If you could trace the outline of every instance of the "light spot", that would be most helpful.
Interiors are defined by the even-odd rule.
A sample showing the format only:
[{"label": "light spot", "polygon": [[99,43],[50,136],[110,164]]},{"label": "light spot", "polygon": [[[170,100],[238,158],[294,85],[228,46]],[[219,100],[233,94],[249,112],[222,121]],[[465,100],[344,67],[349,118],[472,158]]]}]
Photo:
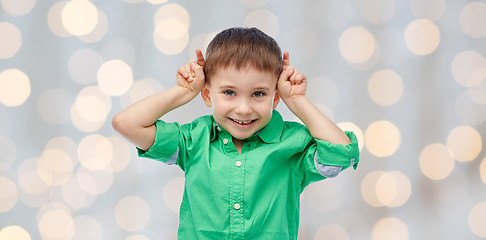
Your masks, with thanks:
[{"label": "light spot", "polygon": [[127,238],[124,239],[126,240],[150,240],[149,238],[141,234],[135,234],[137,235],[132,235],[127,237]]},{"label": "light spot", "polygon": [[401,142],[400,130],[392,123],[386,120],[382,120],[371,123],[365,131],[364,138],[365,145],[368,151],[374,155],[380,157],[387,157],[393,155],[400,146]]},{"label": "light spot", "polygon": [[190,17],[188,11],[183,7],[177,4],[167,4],[162,6],[161,6],[154,15],[153,22],[154,22],[154,26],[156,26],[161,22],[165,20],[173,19],[178,20],[183,23],[185,29],[188,29],[190,25]]},{"label": "light spot", "polygon": [[130,232],[137,231],[142,229],[146,226],[150,219],[150,206],[141,198],[137,196],[131,195],[133,196],[127,196],[123,198],[116,204],[115,211],[115,218],[118,225],[123,229]]},{"label": "light spot", "polygon": [[347,29],[342,33],[339,39],[339,49],[342,56],[349,62],[354,64],[359,63],[363,63],[370,59],[375,51],[375,40],[373,36],[369,31],[364,28],[359,26],[355,26]]},{"label": "light spot", "polygon": [[64,27],[62,21],[62,12],[64,8],[67,3],[67,1],[60,1],[58,2],[57,2],[50,8],[47,16],[49,29],[56,35],[60,37],[65,37],[72,36],[72,34],[67,31]]},{"label": "light spot", "polygon": [[61,185],[67,182],[72,176],[75,163],[71,156],[62,149],[53,148],[49,148],[44,150],[42,157],[38,159],[37,165],[37,169],[39,177],[47,184],[52,186],[56,186]]},{"label": "light spot", "polygon": [[69,119],[70,115],[70,109],[72,104],[72,100],[70,95],[64,90],[59,88],[50,89],[43,92],[37,103],[37,109],[40,116],[46,123],[53,125],[57,125],[65,123]]},{"label": "light spot", "polygon": [[401,77],[395,72],[393,70],[385,69],[386,70],[381,70],[374,73],[369,80],[368,85],[368,91],[371,98],[374,102],[382,106],[388,106],[396,104],[399,101],[403,94],[403,83]]},{"label": "light spot", "polygon": [[397,218],[390,217],[388,218],[384,218],[378,221],[373,227],[371,235],[371,240],[388,240],[392,239],[395,240],[409,240],[409,233],[408,226],[404,222]]},{"label": "light spot", "polygon": [[469,213],[468,219],[469,227],[474,234],[478,237],[482,238],[486,238],[486,230],[485,226],[486,220],[486,202],[480,202],[473,206],[473,207]]},{"label": "light spot", "polygon": [[393,207],[397,207],[401,206],[407,202],[411,195],[411,185],[410,181],[407,176],[402,173],[398,171],[384,172],[377,180],[376,185],[376,194],[378,199],[384,206]]},{"label": "light spot", "polygon": [[482,143],[481,136],[476,129],[470,126],[465,125],[454,128],[449,134],[447,138],[447,146],[452,152],[456,160],[460,162],[468,162],[474,160],[478,156],[482,149]]},{"label": "light spot", "polygon": [[[98,130],[102,127],[106,120],[107,114],[111,111],[112,105],[110,97],[100,90],[98,86],[91,86],[83,89],[81,91],[78,95],[72,108],[71,109],[71,118],[74,125],[80,130],[84,132],[93,132]],[[84,99],[78,107],[79,99]],[[101,106],[94,106],[90,104],[99,104],[102,103]],[[90,109],[91,107],[95,107],[94,109]],[[104,110],[100,109],[104,106]],[[92,121],[97,119],[99,121]],[[81,110],[81,113],[78,111]]]},{"label": "light spot", "polygon": [[341,123],[337,123],[337,126],[342,129],[340,130],[346,131],[350,131],[354,133],[358,141],[358,145],[360,152],[364,146],[364,138],[362,130],[355,124],[351,122],[339,122]]},{"label": "light spot", "polygon": [[328,239],[341,240],[347,240],[349,239],[349,235],[345,228],[344,229],[341,225],[335,224],[328,224],[330,225],[325,225],[319,228],[316,232],[313,239],[316,240]]},{"label": "light spot", "polygon": [[[486,68],[486,59],[479,53],[475,51],[471,50],[466,50],[468,51],[463,51],[457,54],[453,59],[451,68],[454,79],[456,82],[465,87],[472,87],[476,84],[479,84],[480,79],[482,73],[480,69]],[[479,70],[481,72],[475,72]]]},{"label": "light spot", "polygon": [[0,103],[1,103],[8,107],[14,107],[22,105],[28,98],[31,93],[31,89],[30,80],[28,76],[20,70],[16,69],[8,69],[0,72]]},{"label": "light spot", "polygon": [[73,35],[77,36],[81,36],[89,34],[93,31],[98,23],[98,11],[95,5],[93,5],[90,1],[84,0],[72,0],[67,2],[62,11],[61,16],[63,25],[66,30]]},{"label": "light spot", "polygon": [[316,17],[320,24],[329,29],[338,29],[343,27],[347,25],[353,18],[353,8],[349,0],[320,0],[316,2],[315,13]]},{"label": "light spot", "polygon": [[149,3],[155,5],[166,3],[168,0],[145,0]]},{"label": "light spot", "polygon": [[404,36],[406,45],[409,50],[413,53],[420,56],[430,54],[434,52],[438,46],[440,42],[440,33],[439,29],[436,24],[431,21],[427,19],[421,19],[411,22],[406,28]]},{"label": "light spot", "polygon": [[108,169],[96,171],[91,171],[83,167],[80,167],[76,175],[79,184],[82,189],[88,193],[92,195],[97,195],[105,193],[113,184],[114,179],[112,171]]},{"label": "light spot", "polygon": [[77,154],[80,162],[83,166],[89,170],[94,171],[102,170],[109,166],[113,158],[113,149],[110,141],[105,137],[99,134],[92,134],[84,137],[81,141],[78,147]]},{"label": "light spot", "polygon": [[29,171],[22,174],[19,173],[19,177],[18,182],[19,186],[21,189],[29,194],[35,195],[45,193],[49,187],[49,185],[44,182],[39,175],[40,174],[36,171]]},{"label": "light spot", "polygon": [[2,239],[9,240],[7,239],[16,240],[31,240],[31,237],[29,233],[23,228],[17,225],[10,225],[0,229],[0,239]]},{"label": "light spot", "polygon": [[157,49],[161,52],[168,55],[174,55],[179,53],[188,45],[189,39],[188,26],[182,22],[176,19],[169,19],[159,22],[156,26],[153,35],[153,39]]},{"label": "light spot", "polygon": [[17,188],[14,182],[8,178],[4,176],[0,176],[0,190],[1,188],[0,195],[0,213],[8,212],[16,205],[18,198]]},{"label": "light spot", "polygon": [[271,12],[267,10],[263,9],[259,9],[251,12],[246,16],[243,22],[243,26],[248,27],[255,27],[259,29],[267,34],[275,39],[278,35],[279,31],[279,22],[277,16]]},{"label": "light spot", "polygon": [[154,94],[158,92],[163,92],[164,88],[160,82],[154,79],[146,78],[148,79],[143,79],[136,81],[130,89],[128,93],[120,97],[120,102],[123,108],[127,107],[132,104],[144,98]]},{"label": "light spot", "polygon": [[34,7],[36,3],[36,0],[0,0],[1,4],[4,10],[9,14],[13,16],[22,16],[28,14]]},{"label": "light spot", "polygon": [[455,164],[454,158],[452,152],[443,144],[439,143],[435,143],[426,146],[422,151],[419,158],[420,169],[423,174],[430,179],[435,180],[440,180],[445,178],[449,176],[452,171],[454,170]]},{"label": "light spot", "polygon": [[39,231],[42,237],[46,239],[70,239],[73,237],[75,229],[74,228],[73,219],[70,213],[62,209],[53,209],[42,214],[38,221],[38,225]]},{"label": "light spot", "polygon": [[0,135],[0,160],[1,158],[0,165],[0,172],[6,171],[10,170],[12,166],[15,162],[17,157],[17,152],[15,143],[7,137],[2,135]]},{"label": "light spot", "polygon": [[169,210],[173,212],[178,214],[179,212],[179,208],[182,200],[184,189],[184,178],[174,178],[168,182],[163,191],[164,201]]},{"label": "light spot", "polygon": [[362,181],[361,184],[361,194],[365,202],[374,207],[381,207],[385,205],[379,200],[377,196],[376,185],[379,179],[385,172],[383,171],[375,171],[368,173]]},{"label": "light spot", "polygon": [[101,90],[110,96],[119,96],[125,94],[133,84],[133,75],[132,70],[130,66],[124,62],[120,60],[110,60],[102,64],[97,73],[97,78],[98,84]]},{"label": "light spot", "polygon": [[0,39],[0,59],[7,59],[12,57],[16,55],[22,45],[22,39],[21,34],[18,28],[14,25],[8,22],[0,22],[0,32],[2,33],[2,37]]},{"label": "light spot", "polygon": [[75,234],[72,239],[73,240],[99,240],[103,239],[102,228],[100,222],[93,217],[89,215],[81,215],[80,216],[76,216],[73,220],[75,228]]},{"label": "light spot", "polygon": [[466,5],[462,10],[459,17],[461,27],[465,34],[473,38],[482,38],[486,37],[486,3],[477,1],[475,2],[471,2]]},{"label": "light spot", "polygon": [[92,43],[100,41],[106,34],[108,30],[108,19],[105,13],[99,9],[97,9],[98,21],[95,27],[90,33],[86,35],[78,36],[79,39],[84,42],[88,43]]},{"label": "light spot", "polygon": [[486,184],[486,156],[482,161],[480,165],[480,168],[479,169],[481,178],[484,184]]},{"label": "light spot", "polygon": [[113,157],[114,161],[111,161],[110,165],[109,166],[106,170],[110,170],[113,172],[120,172],[124,170],[129,163],[131,159],[131,151],[130,151],[132,147],[126,140],[118,136],[111,136],[107,138],[110,142],[112,146],[113,153]]},{"label": "light spot", "polygon": [[415,16],[420,19],[425,18],[434,21],[439,20],[443,15],[446,9],[447,5],[446,0],[429,0],[425,1],[421,0],[411,0],[411,4],[412,10]]},{"label": "light spot", "polygon": [[361,13],[364,19],[369,22],[375,24],[383,24],[389,21],[393,16],[395,12],[395,0],[360,0],[359,5]]},{"label": "light spot", "polygon": [[472,100],[479,104],[486,105],[486,68],[480,68],[476,70],[470,75],[470,76],[468,80],[468,85],[470,85],[471,86],[467,89],[468,93]]}]

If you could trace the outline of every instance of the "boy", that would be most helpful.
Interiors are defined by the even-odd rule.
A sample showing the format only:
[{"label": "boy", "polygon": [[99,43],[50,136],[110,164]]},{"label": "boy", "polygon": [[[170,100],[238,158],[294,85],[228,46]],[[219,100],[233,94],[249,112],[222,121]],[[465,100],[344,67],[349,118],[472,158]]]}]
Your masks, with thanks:
[{"label": "boy", "polygon": [[[342,170],[350,166],[357,167],[359,152],[356,138],[353,133],[342,131],[316,108],[305,95],[307,83],[306,77],[289,64],[289,54],[285,52],[282,59],[281,51],[274,39],[255,28],[231,28],[218,33],[208,46],[205,60],[200,50],[196,51],[197,61],[192,60],[177,70],[177,86],[144,99],[125,109],[113,118],[113,127],[137,146],[139,155],[171,164],[177,164],[185,173],[185,187],[180,212],[178,239],[297,239],[299,220],[300,195],[306,185],[316,181],[335,176]],[[201,117],[188,124],[166,123],[158,119],[168,112],[189,102],[200,93],[206,106],[213,108],[213,115]],[[288,107],[305,125],[293,122],[285,122],[275,109],[281,98]]]}]

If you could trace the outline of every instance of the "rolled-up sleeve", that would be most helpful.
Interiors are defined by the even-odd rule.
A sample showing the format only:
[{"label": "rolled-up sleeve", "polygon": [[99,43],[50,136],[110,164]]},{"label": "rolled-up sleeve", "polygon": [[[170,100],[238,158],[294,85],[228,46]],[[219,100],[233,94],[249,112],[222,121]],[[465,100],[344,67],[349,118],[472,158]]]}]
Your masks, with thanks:
[{"label": "rolled-up sleeve", "polygon": [[316,162],[321,165],[325,165],[342,167],[341,171],[351,166],[356,169],[359,162],[359,151],[358,142],[356,137],[354,133],[349,131],[344,131],[351,141],[352,142],[346,145],[338,144],[332,144],[326,141],[316,139],[317,145],[317,149],[315,159]]},{"label": "rolled-up sleeve", "polygon": [[156,128],[156,133],[153,145],[146,151],[137,148],[138,156],[152,159],[163,162],[169,164],[175,164],[174,158],[177,158],[177,154],[179,150],[180,130],[180,125],[177,123],[167,123],[159,119],[155,124]]}]

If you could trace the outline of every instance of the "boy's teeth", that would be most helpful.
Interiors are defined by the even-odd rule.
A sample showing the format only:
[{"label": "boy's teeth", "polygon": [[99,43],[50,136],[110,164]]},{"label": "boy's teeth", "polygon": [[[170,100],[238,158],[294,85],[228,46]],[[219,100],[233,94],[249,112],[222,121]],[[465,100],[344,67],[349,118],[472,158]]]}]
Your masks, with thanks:
[{"label": "boy's teeth", "polygon": [[250,121],[243,121],[233,120],[236,122],[240,124],[247,124],[251,123],[251,119]]}]

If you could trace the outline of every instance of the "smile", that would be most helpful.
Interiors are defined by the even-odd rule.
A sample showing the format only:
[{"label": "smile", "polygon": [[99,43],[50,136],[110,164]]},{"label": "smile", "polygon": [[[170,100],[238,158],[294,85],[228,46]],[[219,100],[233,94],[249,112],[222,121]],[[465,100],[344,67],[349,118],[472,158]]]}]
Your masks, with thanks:
[{"label": "smile", "polygon": [[235,122],[241,125],[249,125],[253,123],[253,122],[257,120],[247,120],[243,121],[230,118],[228,118]]}]

